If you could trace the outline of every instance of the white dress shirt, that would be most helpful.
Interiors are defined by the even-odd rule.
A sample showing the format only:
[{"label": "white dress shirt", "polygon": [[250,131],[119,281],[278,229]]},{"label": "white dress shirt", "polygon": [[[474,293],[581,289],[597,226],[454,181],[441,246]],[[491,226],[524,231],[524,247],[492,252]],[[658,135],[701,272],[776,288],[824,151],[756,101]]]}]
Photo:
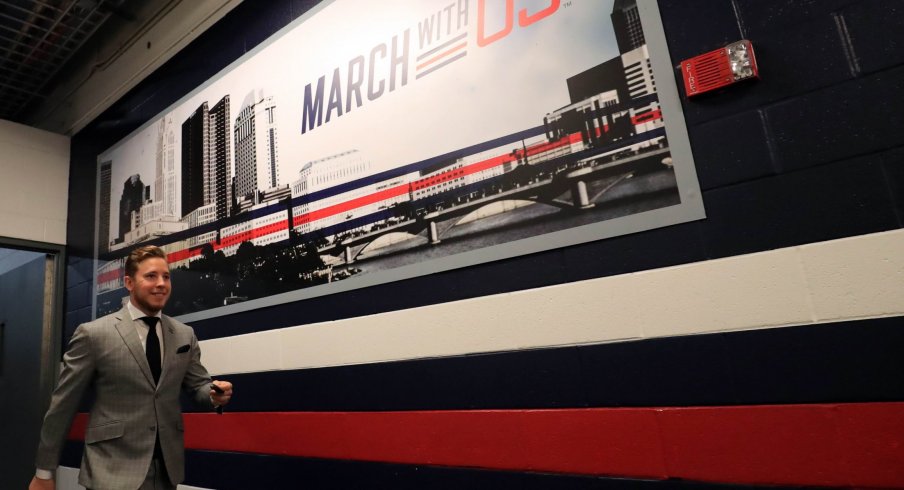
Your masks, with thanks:
[{"label": "white dress shirt", "polygon": [[[139,336],[143,350],[147,350],[146,344],[149,331],[149,326],[144,322],[139,319],[148,316],[129,301],[127,307]],[[155,329],[160,346],[161,360],[161,365],[162,367],[163,360],[164,346],[162,332],[162,313],[158,311],[154,317],[158,318]]]}]

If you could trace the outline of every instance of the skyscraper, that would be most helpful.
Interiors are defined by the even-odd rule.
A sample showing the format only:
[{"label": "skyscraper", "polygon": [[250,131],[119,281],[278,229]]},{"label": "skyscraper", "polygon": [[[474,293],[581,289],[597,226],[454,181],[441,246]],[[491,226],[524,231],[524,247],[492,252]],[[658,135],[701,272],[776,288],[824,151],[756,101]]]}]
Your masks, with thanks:
[{"label": "skyscraper", "polygon": [[162,215],[169,217],[178,217],[178,211],[176,205],[176,173],[174,152],[175,142],[174,130],[171,116],[166,116],[160,123],[158,127],[156,158],[156,173],[154,185],[154,203],[162,203]]},{"label": "skyscraper", "polygon": [[98,249],[101,254],[109,250],[110,236],[111,201],[112,187],[112,161],[106,161],[101,164],[100,169],[100,183],[98,237]]},{"label": "skyscraper", "polygon": [[275,102],[272,96],[264,96],[262,92],[252,92],[248,94],[243,102],[241,110],[235,121],[234,135],[235,147],[235,169],[236,174],[235,191],[237,201],[250,201],[255,204],[259,203],[260,192],[279,186],[278,145],[275,118]]},{"label": "skyscraper", "polygon": [[624,72],[624,66],[622,62],[622,57],[615,57],[568,78],[566,82],[568,89],[571,103],[576,103],[605,91],[613,90],[617,91],[619,100],[627,100],[628,88]]},{"label": "skyscraper", "polygon": [[[145,186],[139,209],[134,209],[127,218],[125,214],[120,214],[120,224],[121,234],[110,249],[117,250],[144,241],[184,230],[185,226],[180,221],[177,211],[176,175],[175,166],[175,139],[171,116],[167,116],[158,123],[155,157],[155,174],[153,186]],[[191,134],[191,123],[185,129]],[[128,218],[128,226],[122,226]],[[190,137],[189,144],[194,141]]]},{"label": "skyscraper", "polygon": [[231,153],[231,137],[229,129],[230,124],[229,95],[225,95],[209,112],[209,156],[205,173],[205,193],[204,204],[216,203],[216,220],[223,219],[229,215],[229,210],[232,204]]},{"label": "skyscraper", "polygon": [[144,200],[145,192],[145,187],[141,180],[139,175],[135,174],[126,179],[120,201],[119,216],[119,238],[123,239],[127,233],[132,229],[132,213],[140,211]]},{"label": "skyscraper", "polygon": [[611,16],[613,27],[620,53],[626,53],[642,46],[645,42],[636,0],[615,0]]},{"label": "skyscraper", "polygon": [[229,130],[229,96],[225,95],[211,110],[205,100],[182,125],[182,216],[186,216],[199,207],[216,203],[216,219],[222,219],[228,216],[232,199],[231,178],[231,148]]},{"label": "skyscraper", "polygon": [[204,180],[205,170],[208,166],[209,152],[208,148],[209,142],[209,114],[208,105],[205,100],[189,117],[182,125],[182,136],[181,215],[185,216],[205,204]]}]

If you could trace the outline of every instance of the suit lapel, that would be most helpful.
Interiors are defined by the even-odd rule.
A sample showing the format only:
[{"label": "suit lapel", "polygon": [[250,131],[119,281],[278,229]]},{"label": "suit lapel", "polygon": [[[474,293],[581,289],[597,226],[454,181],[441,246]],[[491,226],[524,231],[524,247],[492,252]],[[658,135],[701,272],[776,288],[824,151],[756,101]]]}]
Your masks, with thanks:
[{"label": "suit lapel", "polygon": [[129,313],[127,308],[124,308],[115,315],[115,327],[137,363],[139,367],[149,383],[154,386],[153,378],[147,360],[146,354],[143,348],[133,321]]}]

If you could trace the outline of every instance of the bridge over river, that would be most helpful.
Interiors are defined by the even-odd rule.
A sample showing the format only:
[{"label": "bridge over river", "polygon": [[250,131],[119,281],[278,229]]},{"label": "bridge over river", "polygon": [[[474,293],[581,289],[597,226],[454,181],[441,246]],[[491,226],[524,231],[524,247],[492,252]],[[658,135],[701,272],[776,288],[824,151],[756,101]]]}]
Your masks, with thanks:
[{"label": "bridge over river", "polygon": [[[577,212],[595,207],[595,202],[626,179],[645,169],[660,168],[668,162],[669,147],[656,148],[632,156],[605,163],[589,163],[564,170],[551,177],[536,179],[531,182],[458,203],[374,230],[350,236],[319,249],[320,253],[343,257],[346,264],[351,264],[369,248],[375,245],[386,244],[388,235],[413,237],[418,235],[428,238],[430,244],[439,244],[446,232],[469,217],[474,217],[482,211],[507,201],[528,201],[537,202]],[[612,179],[610,183],[589,196],[587,183],[605,178]]]}]

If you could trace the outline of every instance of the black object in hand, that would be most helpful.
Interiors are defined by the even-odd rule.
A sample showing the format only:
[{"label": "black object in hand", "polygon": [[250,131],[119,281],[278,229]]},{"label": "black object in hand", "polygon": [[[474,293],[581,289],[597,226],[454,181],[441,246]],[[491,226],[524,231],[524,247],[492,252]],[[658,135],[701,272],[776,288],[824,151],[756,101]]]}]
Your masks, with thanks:
[{"label": "black object in hand", "polygon": [[[218,394],[222,394],[226,392],[223,389],[216,385],[212,383],[211,382],[210,387],[210,388]],[[222,405],[216,407],[216,413],[220,415],[222,415],[223,411]]]}]

